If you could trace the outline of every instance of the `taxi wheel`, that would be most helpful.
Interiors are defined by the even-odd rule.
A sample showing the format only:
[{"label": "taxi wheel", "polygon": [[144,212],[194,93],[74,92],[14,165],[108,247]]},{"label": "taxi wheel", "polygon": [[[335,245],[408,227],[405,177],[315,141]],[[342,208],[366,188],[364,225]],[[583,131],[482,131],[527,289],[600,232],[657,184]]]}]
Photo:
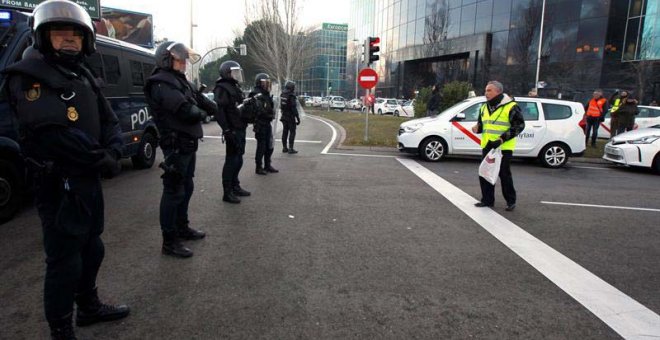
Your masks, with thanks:
[{"label": "taxi wheel", "polygon": [[446,154],[447,147],[446,142],[442,139],[438,137],[429,137],[423,141],[420,145],[419,149],[419,153],[422,159],[426,161],[432,162],[436,162],[441,160]]},{"label": "taxi wheel", "polygon": [[134,168],[139,169],[147,169],[152,167],[154,163],[156,155],[157,141],[155,137],[150,133],[145,133],[143,136],[142,141],[139,147],[137,155],[131,157]]},{"label": "taxi wheel", "polygon": [[652,165],[654,170],[656,174],[660,175],[660,153],[658,153],[654,158],[654,160]]},{"label": "taxi wheel", "polygon": [[399,111],[397,110],[395,110],[393,115],[396,117],[400,116],[399,115]]},{"label": "taxi wheel", "polygon": [[543,166],[550,168],[558,168],[562,167],[567,163],[570,153],[566,145],[559,143],[552,143],[545,146],[540,153],[539,158]]}]

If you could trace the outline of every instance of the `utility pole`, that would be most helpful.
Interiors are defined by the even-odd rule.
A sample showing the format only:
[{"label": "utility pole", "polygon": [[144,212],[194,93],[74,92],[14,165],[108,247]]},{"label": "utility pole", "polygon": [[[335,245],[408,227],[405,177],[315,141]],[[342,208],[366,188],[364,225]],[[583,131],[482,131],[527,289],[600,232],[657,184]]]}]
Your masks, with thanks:
[{"label": "utility pole", "polygon": [[545,13],[546,4],[546,0],[543,0],[542,6],[542,10],[540,28],[539,43],[538,47],[537,62],[536,69],[535,84],[534,86],[537,97],[538,95],[538,88],[540,73],[540,65],[542,52],[543,40],[544,17]]}]

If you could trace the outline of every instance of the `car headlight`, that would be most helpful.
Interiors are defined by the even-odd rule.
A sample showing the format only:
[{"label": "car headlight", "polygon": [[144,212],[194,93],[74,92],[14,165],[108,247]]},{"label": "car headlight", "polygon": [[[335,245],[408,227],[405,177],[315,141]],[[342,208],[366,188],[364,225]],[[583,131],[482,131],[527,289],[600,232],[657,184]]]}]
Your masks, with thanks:
[{"label": "car headlight", "polygon": [[647,136],[645,137],[644,137],[633,140],[628,141],[629,144],[650,144],[654,142],[660,138],[660,136]]},{"label": "car headlight", "polygon": [[410,125],[403,127],[404,132],[409,133],[415,132],[416,131],[422,127],[423,127],[424,124],[420,123],[416,123],[418,124]]}]

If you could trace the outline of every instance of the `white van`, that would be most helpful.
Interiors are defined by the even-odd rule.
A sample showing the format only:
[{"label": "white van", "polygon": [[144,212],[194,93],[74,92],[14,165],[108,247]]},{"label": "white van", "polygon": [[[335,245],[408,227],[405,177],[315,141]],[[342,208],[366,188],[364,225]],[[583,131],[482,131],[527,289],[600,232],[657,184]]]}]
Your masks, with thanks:
[{"label": "white van", "polygon": [[[538,158],[545,167],[558,168],[565,165],[570,156],[580,156],[585,150],[585,137],[579,123],[585,113],[581,103],[553,99],[520,97],[515,99],[522,110],[525,121],[525,129],[518,137],[514,153],[515,157]],[[482,96],[467,99],[434,116],[406,121],[400,125],[397,138],[399,151],[418,154],[425,161],[438,161],[447,155],[481,155],[480,139],[482,135],[472,133],[471,127],[476,124],[480,110],[486,99]]]}]

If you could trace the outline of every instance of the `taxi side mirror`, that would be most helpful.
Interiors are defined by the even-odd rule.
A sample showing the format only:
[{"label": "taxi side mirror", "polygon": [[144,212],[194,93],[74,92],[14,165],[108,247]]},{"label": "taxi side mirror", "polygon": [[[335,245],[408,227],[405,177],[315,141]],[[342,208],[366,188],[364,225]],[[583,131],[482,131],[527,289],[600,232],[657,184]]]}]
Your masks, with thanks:
[{"label": "taxi side mirror", "polygon": [[461,112],[457,114],[452,120],[454,121],[458,121],[465,120],[466,116],[465,113]]}]

